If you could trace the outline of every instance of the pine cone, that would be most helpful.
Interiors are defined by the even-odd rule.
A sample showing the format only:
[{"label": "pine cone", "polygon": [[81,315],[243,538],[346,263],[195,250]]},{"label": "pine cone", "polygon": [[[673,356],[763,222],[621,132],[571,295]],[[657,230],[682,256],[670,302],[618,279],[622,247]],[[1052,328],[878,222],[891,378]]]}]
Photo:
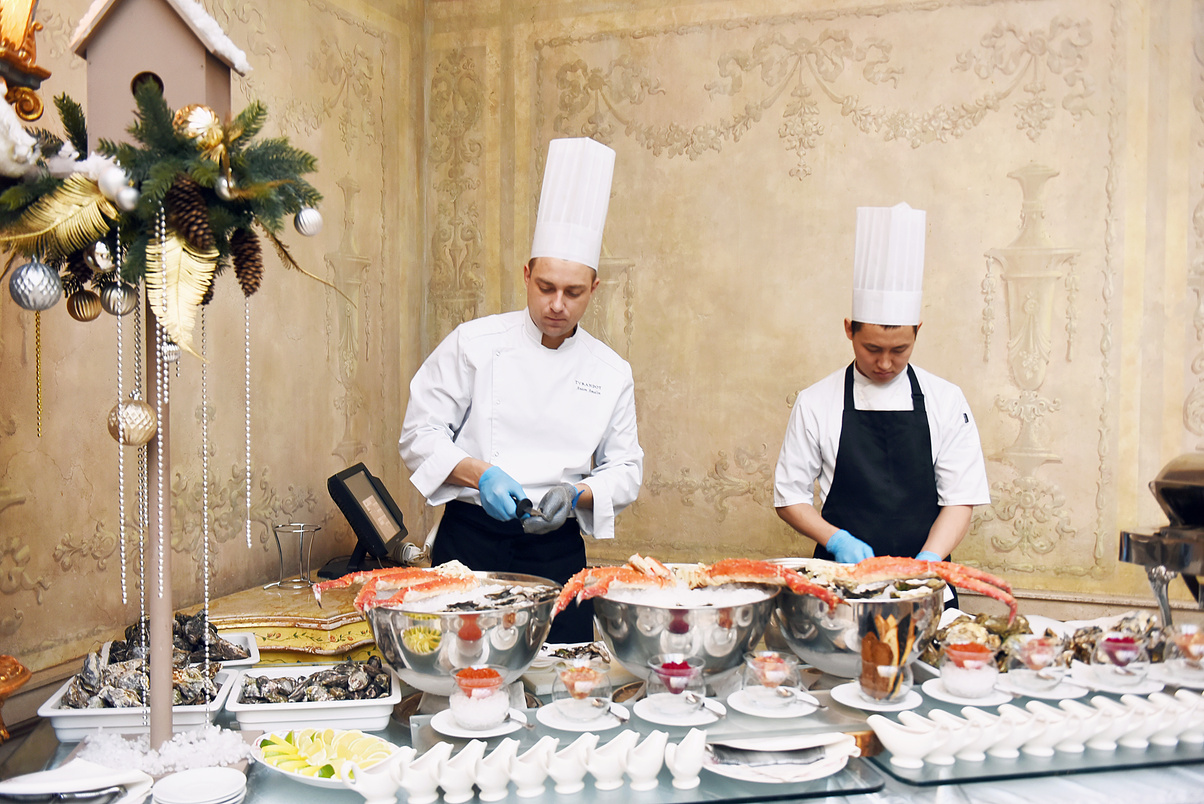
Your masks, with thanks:
[{"label": "pine cone", "polygon": [[83,250],[79,250],[67,256],[66,263],[66,270],[76,281],[80,287],[93,278],[93,271],[86,261]]},{"label": "pine cone", "polygon": [[215,240],[209,223],[208,208],[198,184],[188,176],[181,174],[175,180],[163,197],[167,224],[179,234],[196,250],[207,251],[215,248]]},{"label": "pine cone", "polygon": [[238,229],[230,236],[231,257],[234,273],[245,295],[249,297],[257,291],[263,279],[263,256],[258,239],[254,233],[247,229]]}]

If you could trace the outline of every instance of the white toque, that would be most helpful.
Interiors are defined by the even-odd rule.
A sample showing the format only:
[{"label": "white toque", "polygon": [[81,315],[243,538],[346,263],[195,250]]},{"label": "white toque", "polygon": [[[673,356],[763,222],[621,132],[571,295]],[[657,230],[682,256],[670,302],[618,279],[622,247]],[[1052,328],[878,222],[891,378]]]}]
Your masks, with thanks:
[{"label": "white toque", "polygon": [[904,202],[891,207],[857,207],[853,281],[852,320],[864,323],[884,325],[919,325],[921,314],[926,214],[923,210],[915,210]]},{"label": "white toque", "polygon": [[530,256],[559,258],[587,265],[596,270],[599,262],[603,232],[608,209],[616,153],[610,148],[590,138],[563,138],[550,141],[549,145]]}]

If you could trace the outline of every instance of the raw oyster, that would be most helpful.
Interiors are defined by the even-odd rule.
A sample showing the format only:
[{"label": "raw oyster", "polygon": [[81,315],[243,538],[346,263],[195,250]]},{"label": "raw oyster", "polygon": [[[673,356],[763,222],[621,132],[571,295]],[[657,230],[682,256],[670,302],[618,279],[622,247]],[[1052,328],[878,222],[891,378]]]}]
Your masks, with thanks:
[{"label": "raw oyster", "polygon": [[391,679],[378,656],[372,656],[366,662],[348,661],[315,672],[307,676],[298,678],[257,676],[247,675],[238,699],[240,703],[254,704],[258,703],[313,702],[340,700],[361,700],[387,697],[391,692]]}]

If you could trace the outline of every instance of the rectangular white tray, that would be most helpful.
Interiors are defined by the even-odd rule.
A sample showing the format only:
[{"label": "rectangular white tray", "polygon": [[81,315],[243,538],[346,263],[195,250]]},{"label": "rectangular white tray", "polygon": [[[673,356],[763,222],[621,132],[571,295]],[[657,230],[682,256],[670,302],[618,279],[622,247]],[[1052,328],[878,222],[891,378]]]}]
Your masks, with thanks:
[{"label": "rectangular white tray", "polygon": [[[58,703],[71,684],[73,677],[38,709],[38,715],[50,721],[60,742],[77,742],[88,736],[102,731],[114,734],[133,735],[149,733],[145,720],[149,714],[148,707],[77,709],[61,708]],[[210,722],[221,709],[234,684],[237,672],[222,670],[217,673],[218,694],[210,704],[172,706],[172,724],[174,732],[195,730]]]},{"label": "rectangular white tray", "polygon": [[304,727],[323,728],[356,729],[364,731],[379,731],[387,727],[395,705],[400,702],[402,684],[394,671],[386,665],[391,681],[390,696],[375,699],[288,703],[267,703],[251,704],[238,702],[246,676],[286,677],[301,678],[335,665],[329,664],[317,665],[287,665],[244,669],[238,672],[234,687],[225,704],[226,711],[232,713],[243,731],[275,732]]},{"label": "rectangular white tray", "polygon": [[223,668],[229,668],[250,666],[256,664],[260,661],[260,654],[255,633],[247,631],[231,631],[229,632],[219,632],[220,636],[230,642],[247,650],[249,654],[248,659],[226,661],[220,662]]}]

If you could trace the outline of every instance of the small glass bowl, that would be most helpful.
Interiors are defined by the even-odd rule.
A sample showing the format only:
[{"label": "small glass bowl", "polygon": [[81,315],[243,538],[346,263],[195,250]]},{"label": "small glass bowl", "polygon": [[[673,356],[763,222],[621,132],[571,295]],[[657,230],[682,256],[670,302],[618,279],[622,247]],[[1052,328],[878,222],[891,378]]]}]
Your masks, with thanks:
[{"label": "small glass bowl", "polygon": [[496,727],[506,720],[510,710],[509,692],[505,683],[504,669],[485,665],[459,669],[452,674],[457,686],[449,698],[449,704],[453,717],[461,727],[470,730],[484,730]]},{"label": "small glass bowl", "polygon": [[1204,678],[1204,628],[1193,622],[1183,624],[1172,624],[1167,630],[1168,641],[1165,650],[1164,659],[1170,671],[1177,677],[1195,679]]},{"label": "small glass bowl", "polygon": [[701,658],[678,653],[666,653],[651,657],[647,662],[650,672],[647,683],[647,697],[661,713],[672,716],[687,717],[702,708],[705,695],[705,681],[702,671],[705,664]]},{"label": "small glass bowl", "polygon": [[1145,679],[1148,673],[1150,661],[1145,639],[1135,634],[1110,631],[1099,638],[1092,654],[1092,668],[1097,679],[1102,683],[1123,686],[1135,686]]},{"label": "small glass bowl", "polygon": [[556,712],[567,720],[585,722],[597,719],[608,713],[611,700],[612,689],[607,672],[587,660],[558,663],[552,686],[552,699]]},{"label": "small glass bowl", "polygon": [[999,674],[994,652],[986,645],[971,642],[945,644],[939,666],[941,683],[946,692],[953,696],[970,699],[987,697],[992,693]]},{"label": "small glass bowl", "polygon": [[801,685],[798,657],[774,651],[758,651],[745,654],[742,680],[745,693],[752,705],[768,709],[786,708],[796,701]]},{"label": "small glass bowl", "polygon": [[1005,644],[1007,675],[1010,684],[1020,691],[1043,692],[1051,690],[1064,680],[1067,670],[1064,657],[1065,639],[1052,635],[1021,634],[1009,637]]},{"label": "small glass bowl", "polygon": [[859,679],[859,690],[862,697],[866,700],[873,703],[892,702],[901,700],[912,690],[914,683],[913,671],[910,664],[899,665],[871,663],[863,658]]}]

